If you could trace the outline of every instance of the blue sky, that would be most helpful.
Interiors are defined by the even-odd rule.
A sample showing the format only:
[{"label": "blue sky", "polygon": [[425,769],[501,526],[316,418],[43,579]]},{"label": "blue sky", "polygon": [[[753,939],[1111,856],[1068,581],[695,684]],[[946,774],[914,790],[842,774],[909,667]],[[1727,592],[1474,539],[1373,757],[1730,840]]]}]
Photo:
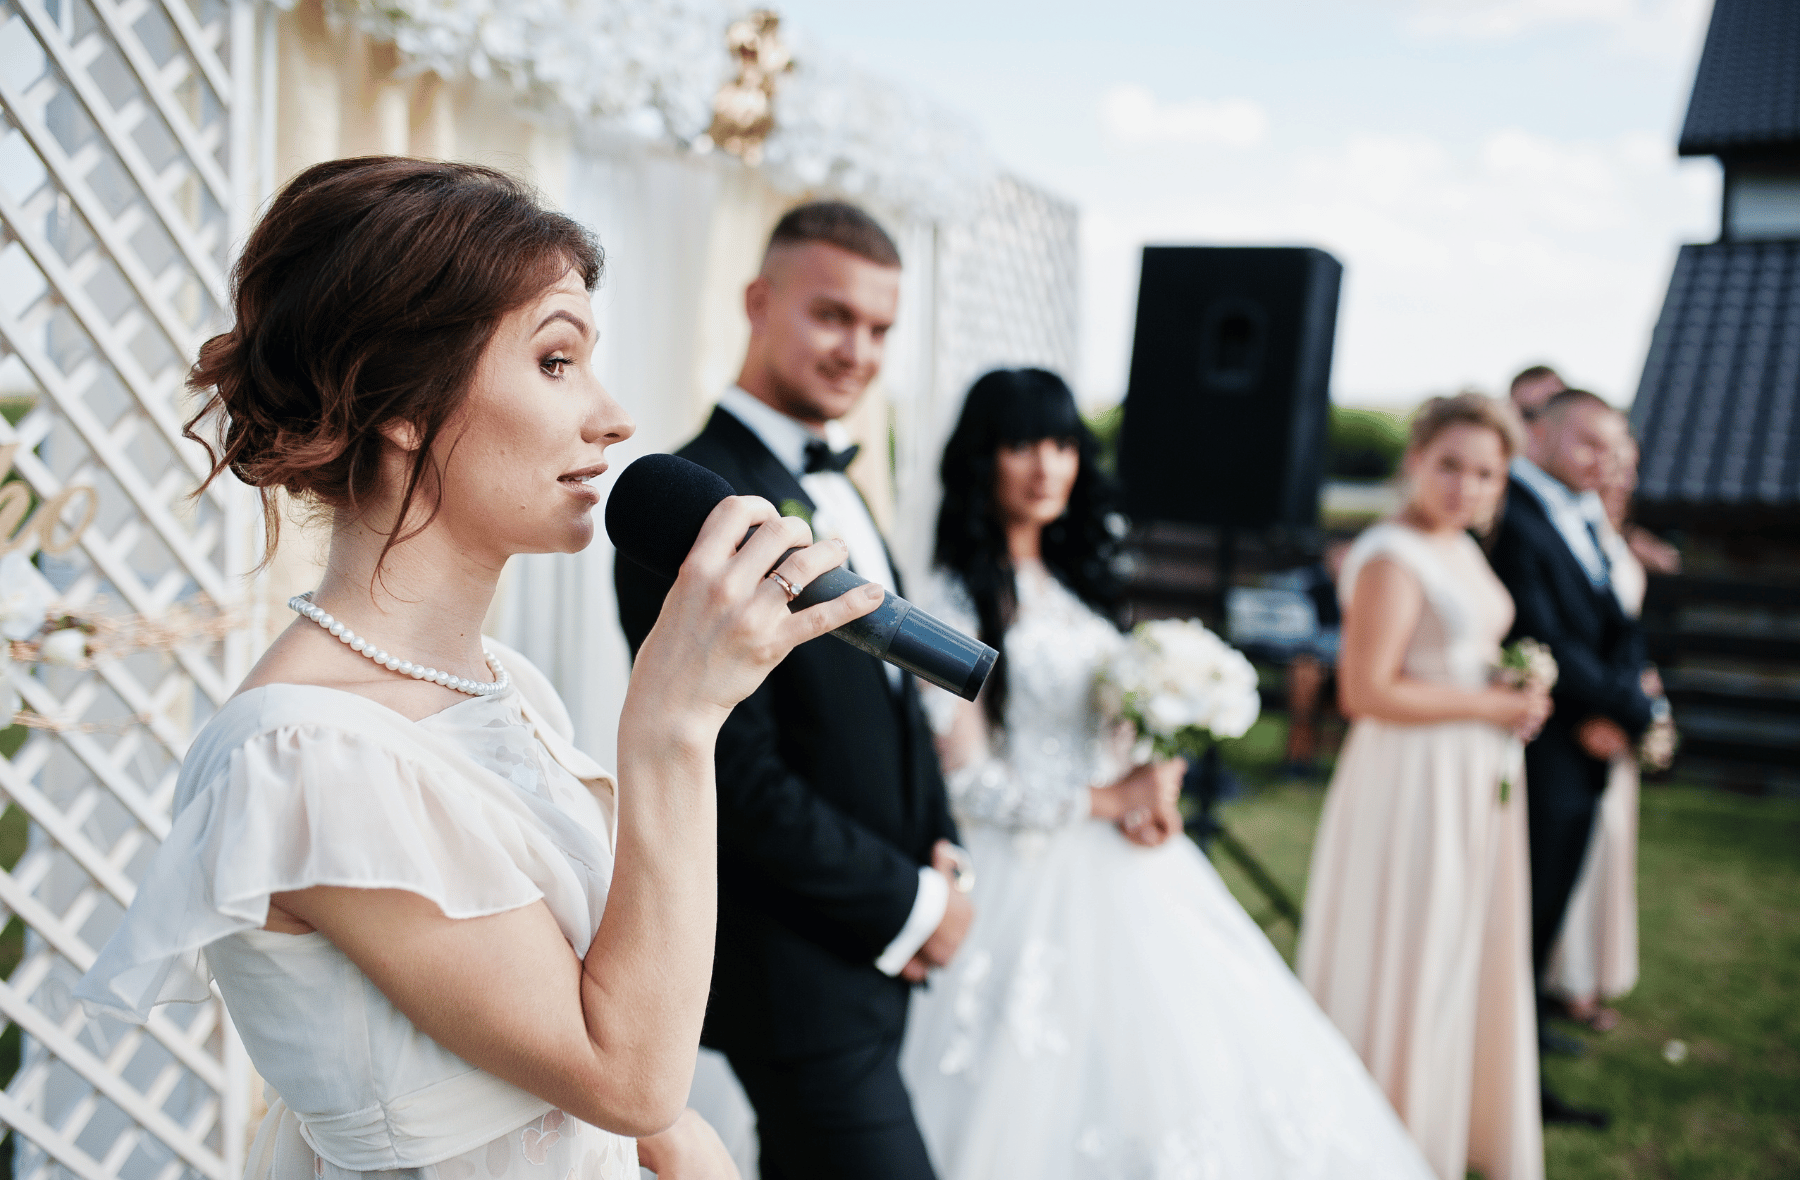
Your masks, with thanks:
[{"label": "blue sky", "polygon": [[1347,264],[1334,377],[1335,398],[1351,404],[1410,405],[1425,395],[1471,384],[1494,391],[1520,366],[1543,358],[1620,404],[1631,400],[1677,244],[1716,236],[1719,171],[1711,160],[1677,162],[1673,149],[1705,26],[1708,0],[1089,0],[915,0],[903,5],[787,0],[779,6],[801,61],[810,47],[922,92],[973,122],[1003,166],[1079,204],[1083,222],[1083,334],[1078,388],[1086,402],[1109,402],[1124,392],[1139,247],[1146,242],[1317,244]]}]

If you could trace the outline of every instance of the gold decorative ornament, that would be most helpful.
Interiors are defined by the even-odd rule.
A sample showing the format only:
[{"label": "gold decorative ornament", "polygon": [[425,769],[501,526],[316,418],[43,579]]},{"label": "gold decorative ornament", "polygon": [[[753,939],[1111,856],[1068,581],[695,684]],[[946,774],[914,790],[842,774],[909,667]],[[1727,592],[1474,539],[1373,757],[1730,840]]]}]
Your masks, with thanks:
[{"label": "gold decorative ornament", "polygon": [[[11,480],[0,486],[0,553],[22,550],[30,554],[34,536],[37,548],[54,555],[72,550],[98,514],[98,492],[89,485],[66,486],[25,519],[34,504],[30,488],[22,480]],[[10,473],[18,443],[0,444],[0,477]],[[71,525],[64,520],[67,508],[78,500],[82,501],[79,523]]]},{"label": "gold decorative ornament", "polygon": [[728,49],[738,64],[738,76],[722,85],[713,101],[714,119],[707,134],[714,145],[754,166],[761,162],[764,142],[775,126],[773,104],[778,78],[794,68],[790,54],[779,35],[780,17],[770,9],[757,9],[728,26],[726,36]]}]

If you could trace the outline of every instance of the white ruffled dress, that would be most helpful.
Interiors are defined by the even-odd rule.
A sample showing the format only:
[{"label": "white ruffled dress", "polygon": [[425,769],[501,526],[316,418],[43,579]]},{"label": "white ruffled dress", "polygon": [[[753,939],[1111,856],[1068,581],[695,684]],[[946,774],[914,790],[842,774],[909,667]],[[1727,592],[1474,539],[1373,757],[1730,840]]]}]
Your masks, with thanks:
[{"label": "white ruffled dress", "polygon": [[[1152,850],[1130,843],[1111,822],[1090,817],[1088,787],[1113,781],[1125,768],[1095,700],[1094,678],[1122,641],[1117,631],[1036,563],[1020,563],[1017,616],[1003,639],[1009,674],[1006,726],[981,748],[948,751],[946,781],[976,873],[974,922],[954,961],[914,995],[901,1062],[920,1126],[942,1180],[1430,1180],[1429,1169],[1365,1069],[1191,839],[1177,837]],[[960,581],[939,572],[914,600],[947,623],[975,633],[975,611]],[[938,733],[951,731],[964,704],[935,688],[926,697]]]},{"label": "white ruffled dress", "polygon": [[270,684],[229,701],[195,739],[181,770],[172,828],[141,883],[129,913],[76,991],[89,1008],[141,1022],[157,1002],[204,1000],[214,980],[256,1067],[274,1093],[246,1165],[246,1180],[355,1180],[365,1174],[439,1180],[637,1180],[635,1141],[591,1126],[456,1057],[417,1029],[324,935],[265,932],[271,894],[319,885],[408,890],[430,900],[454,920],[490,915],[544,901],[576,953],[584,956],[603,912],[613,865],[616,801],[613,777],[571,745],[569,716],[545,678],[522,657],[489,641],[514,680],[508,692],[459,702],[417,723],[356,694],[313,686]]}]

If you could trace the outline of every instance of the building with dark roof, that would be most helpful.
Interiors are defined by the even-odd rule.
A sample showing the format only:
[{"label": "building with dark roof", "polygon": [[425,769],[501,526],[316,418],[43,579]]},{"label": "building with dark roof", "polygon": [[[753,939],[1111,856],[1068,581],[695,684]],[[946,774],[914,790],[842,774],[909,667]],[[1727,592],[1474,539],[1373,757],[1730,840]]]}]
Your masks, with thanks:
[{"label": "building with dark roof", "polygon": [[1724,171],[1720,240],[1681,248],[1631,415],[1643,449],[1638,513],[1647,523],[1665,525],[1727,524],[1800,533],[1800,3],[1795,0],[1716,0],[1679,144],[1682,156],[1716,155]]},{"label": "building with dark roof", "polygon": [[1660,665],[1683,737],[1683,770],[1747,788],[1800,794],[1800,0],[1716,0],[1679,143],[1682,156],[1717,156],[1724,174],[1719,241],[1681,247],[1630,417],[1642,445],[1636,514],[1646,525],[1679,531],[1687,573],[1652,578],[1643,614],[1653,658]]}]

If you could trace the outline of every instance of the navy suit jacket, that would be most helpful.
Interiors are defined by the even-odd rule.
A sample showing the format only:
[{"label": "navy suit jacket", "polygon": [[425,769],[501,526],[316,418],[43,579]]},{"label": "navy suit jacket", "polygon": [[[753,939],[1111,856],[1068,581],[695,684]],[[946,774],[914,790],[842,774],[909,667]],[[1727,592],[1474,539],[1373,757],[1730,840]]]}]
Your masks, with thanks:
[{"label": "navy suit jacket", "polygon": [[[825,1053],[900,1035],[911,988],[872,965],[905,924],[936,839],[958,839],[915,681],[906,675],[898,694],[891,689],[882,662],[833,637],[822,637],[797,647],[727,719],[715,747],[719,812],[719,914],[713,985],[702,1039],[709,1047],[770,1059]],[[723,476],[738,493],[813,506],[798,481],[747,427],[726,411],[716,409],[704,431],[677,453]],[[614,569],[621,620],[634,655],[659,615],[669,582],[620,557]]]},{"label": "navy suit jacket", "polygon": [[1534,493],[1516,478],[1510,481],[1506,506],[1490,555],[1492,566],[1515,600],[1516,616],[1508,641],[1530,636],[1549,646],[1559,666],[1559,677],[1553,693],[1555,711],[1539,741],[1573,742],[1574,729],[1594,715],[1610,718],[1636,738],[1651,721],[1651,705],[1639,681],[1647,658],[1642,630],[1607,587],[1596,588]]}]

